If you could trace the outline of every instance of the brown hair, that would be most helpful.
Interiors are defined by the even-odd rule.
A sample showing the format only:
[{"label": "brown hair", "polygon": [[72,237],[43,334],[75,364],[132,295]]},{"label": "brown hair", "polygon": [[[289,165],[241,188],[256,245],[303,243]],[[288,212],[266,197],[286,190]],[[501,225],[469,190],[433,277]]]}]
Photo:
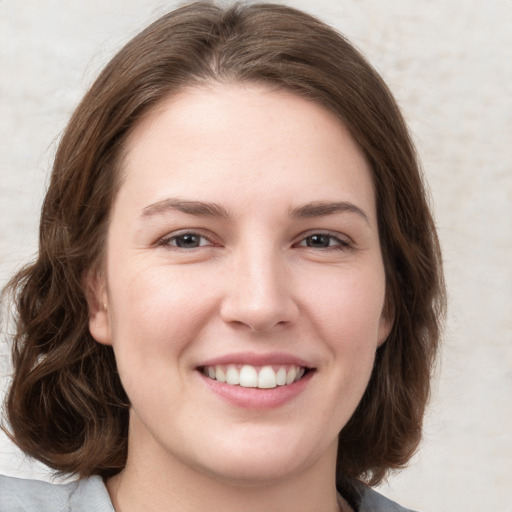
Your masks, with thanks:
[{"label": "brown hair", "polygon": [[14,440],[25,452],[59,471],[107,477],[119,471],[126,462],[129,401],[120,382],[111,348],[95,342],[88,331],[88,309],[83,283],[84,275],[100,262],[112,203],[118,186],[118,170],[127,134],[142,117],[165,97],[185,86],[211,82],[244,81],[265,83],[286,89],[324,105],[341,119],[370,161],[376,192],[380,237],[387,281],[387,312],[395,318],[392,332],[377,352],[375,366],[367,390],[354,415],[339,435],[337,482],[341,487],[351,478],[361,478],[375,484],[391,469],[404,466],[418,445],[444,309],[444,290],[439,247],[415,153],[400,111],[382,79],[345,38],[315,18],[292,8],[269,4],[238,5],[223,9],[207,2],[198,2],[171,12],[153,23],[124,47],[105,68],[73,114],[60,142],[41,215],[39,253],[35,262],[18,273],[8,286],[17,304],[17,328],[13,350],[15,374],[6,405]]}]

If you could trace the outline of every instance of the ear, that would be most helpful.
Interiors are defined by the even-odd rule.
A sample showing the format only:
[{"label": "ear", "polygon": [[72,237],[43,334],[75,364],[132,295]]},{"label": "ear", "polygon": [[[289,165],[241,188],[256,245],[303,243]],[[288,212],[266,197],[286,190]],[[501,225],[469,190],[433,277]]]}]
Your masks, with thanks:
[{"label": "ear", "polygon": [[385,304],[379,321],[378,336],[378,347],[384,344],[390,333],[392,329],[395,319],[395,315],[394,308],[391,304],[391,300],[386,296]]},{"label": "ear", "polygon": [[394,323],[394,319],[387,316],[382,315],[379,322],[378,337],[378,347],[384,344],[390,333]]},{"label": "ear", "polygon": [[90,270],[87,274],[84,280],[84,287],[88,306],[89,318],[89,330],[92,336],[97,342],[107,345],[111,345],[111,335],[110,320],[108,306],[108,299],[106,279],[103,273],[97,270]]}]

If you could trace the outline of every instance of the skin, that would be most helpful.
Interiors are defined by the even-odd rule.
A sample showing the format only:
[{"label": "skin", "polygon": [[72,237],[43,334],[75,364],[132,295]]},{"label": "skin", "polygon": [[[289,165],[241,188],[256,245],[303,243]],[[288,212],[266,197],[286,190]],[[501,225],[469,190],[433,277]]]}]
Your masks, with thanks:
[{"label": "skin", "polygon": [[[126,512],[138,510],[283,511],[339,510],[334,481],[338,433],[351,417],[368,383],[377,347],[387,338],[392,322],[384,316],[385,280],[377,226],[375,198],[370,169],[362,153],[340,121],[320,105],[284,91],[244,84],[216,84],[184,90],[167,99],[137,125],[129,137],[123,161],[123,181],[112,208],[105,260],[101,272],[90,276],[90,330],[96,341],[113,346],[122,382],[131,401],[128,461],[125,470],[107,483],[116,510]],[[313,370],[301,392],[278,407],[261,409],[236,405],[212,392],[197,367],[206,361],[231,354],[272,355],[277,352],[304,360]],[[223,216],[196,209],[183,207],[184,201],[214,203]],[[198,246],[181,247],[184,232],[197,234]],[[343,207],[316,209],[310,205],[342,203]]]}]

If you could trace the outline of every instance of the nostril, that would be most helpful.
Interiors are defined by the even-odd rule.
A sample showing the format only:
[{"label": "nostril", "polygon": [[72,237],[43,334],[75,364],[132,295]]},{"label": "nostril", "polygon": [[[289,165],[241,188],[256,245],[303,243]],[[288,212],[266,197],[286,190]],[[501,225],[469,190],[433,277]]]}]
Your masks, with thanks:
[{"label": "nostril", "polygon": [[280,311],[276,308],[271,308],[267,309],[261,308],[244,308],[238,307],[230,309],[226,308],[221,311],[221,316],[225,322],[237,329],[245,329],[255,333],[263,333],[276,328],[282,329],[287,327],[292,324],[292,315],[285,311]]},{"label": "nostril", "polygon": [[223,321],[239,328],[244,326],[254,332],[264,332],[277,327],[283,328],[294,322],[298,317],[298,306],[282,274],[278,272],[271,257],[267,255],[263,266],[263,256],[257,264],[248,262],[249,256],[237,268],[229,289],[223,299],[220,312]]}]

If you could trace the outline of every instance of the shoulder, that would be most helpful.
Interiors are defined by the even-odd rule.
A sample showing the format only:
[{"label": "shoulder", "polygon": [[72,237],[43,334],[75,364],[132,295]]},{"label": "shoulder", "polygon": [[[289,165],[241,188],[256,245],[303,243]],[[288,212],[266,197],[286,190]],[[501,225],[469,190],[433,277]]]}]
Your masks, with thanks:
[{"label": "shoulder", "polygon": [[54,484],[37,480],[33,480],[9,477],[0,475],[0,510],[7,512],[87,512],[93,510],[99,512],[114,512],[107,490],[101,478],[96,476],[87,479],[79,480],[66,484]]},{"label": "shoulder", "polygon": [[355,494],[355,501],[358,503],[357,512],[413,512],[413,511],[402,507],[396,503],[385,497],[361,482],[353,482]]}]

